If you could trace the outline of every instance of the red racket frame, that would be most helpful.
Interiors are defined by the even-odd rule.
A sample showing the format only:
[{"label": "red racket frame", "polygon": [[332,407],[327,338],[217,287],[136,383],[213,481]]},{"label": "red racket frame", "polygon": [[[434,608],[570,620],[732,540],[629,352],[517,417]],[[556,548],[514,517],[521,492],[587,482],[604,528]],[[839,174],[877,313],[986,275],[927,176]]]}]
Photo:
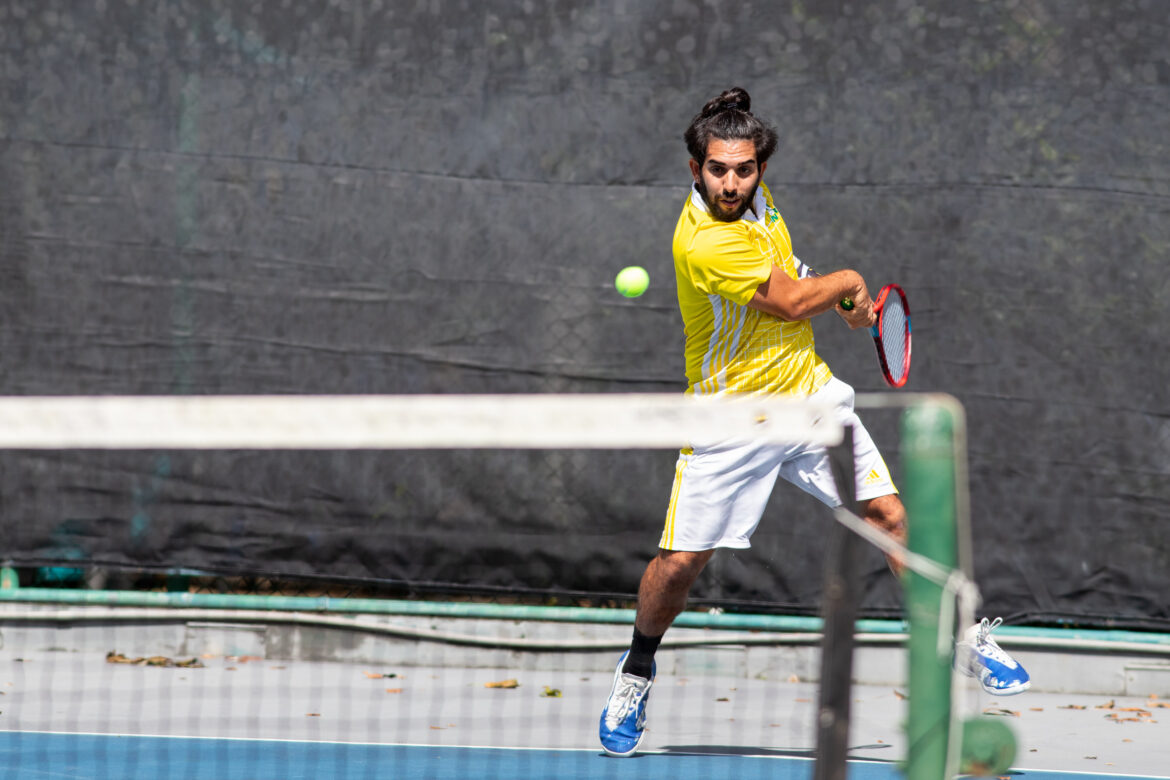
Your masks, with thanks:
[{"label": "red racket frame", "polygon": [[[911,319],[909,305],[903,290],[898,284],[887,284],[880,292],[874,304],[874,311],[877,318],[876,324],[871,327],[871,334],[874,339],[883,378],[891,387],[900,388],[908,382],[911,362]],[[898,378],[893,377],[889,369],[883,345],[882,330],[883,325],[882,312],[890,294],[897,295],[901,302],[906,319],[905,346],[905,366],[903,375]]]}]

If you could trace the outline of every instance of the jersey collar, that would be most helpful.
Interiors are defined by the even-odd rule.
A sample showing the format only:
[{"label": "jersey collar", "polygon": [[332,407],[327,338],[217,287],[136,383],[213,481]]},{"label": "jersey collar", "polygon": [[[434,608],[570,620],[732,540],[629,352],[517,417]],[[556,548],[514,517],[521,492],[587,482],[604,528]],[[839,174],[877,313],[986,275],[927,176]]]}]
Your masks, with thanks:
[{"label": "jersey collar", "polygon": [[[762,185],[757,188],[751,207],[742,215],[741,220],[751,222],[760,222],[766,212],[767,204]],[[704,213],[710,215],[710,211],[701,194],[698,190],[697,184],[692,183],[691,200],[693,205]]]}]

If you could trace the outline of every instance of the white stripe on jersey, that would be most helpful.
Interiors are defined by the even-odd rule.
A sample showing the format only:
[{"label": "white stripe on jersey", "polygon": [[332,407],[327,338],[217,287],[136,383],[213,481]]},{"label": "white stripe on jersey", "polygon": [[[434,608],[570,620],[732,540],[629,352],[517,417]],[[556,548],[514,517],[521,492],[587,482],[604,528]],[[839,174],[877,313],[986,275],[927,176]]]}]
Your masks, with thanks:
[{"label": "white stripe on jersey", "polygon": [[[709,393],[718,393],[720,382],[731,362],[731,356],[738,351],[741,337],[748,313],[746,306],[740,306],[717,294],[711,294],[707,296],[712,308],[713,320],[713,329],[702,364],[702,372],[703,380],[695,385],[695,392],[700,395],[708,393],[702,385],[710,385]],[[718,372],[713,372],[712,363],[722,358],[722,366]]]},{"label": "white stripe on jersey", "polygon": [[804,279],[817,274],[807,265],[796,256],[793,254],[792,259],[795,265],[798,279]]},{"label": "white stripe on jersey", "polygon": [[[713,317],[713,326],[707,349],[704,355],[702,365],[702,381],[695,384],[696,395],[702,393],[701,386],[712,376],[712,369],[711,362],[717,351],[723,324],[722,307],[719,303],[725,299],[716,294],[709,294],[708,299],[711,304]],[[716,378],[713,392],[718,392],[718,382]]]}]

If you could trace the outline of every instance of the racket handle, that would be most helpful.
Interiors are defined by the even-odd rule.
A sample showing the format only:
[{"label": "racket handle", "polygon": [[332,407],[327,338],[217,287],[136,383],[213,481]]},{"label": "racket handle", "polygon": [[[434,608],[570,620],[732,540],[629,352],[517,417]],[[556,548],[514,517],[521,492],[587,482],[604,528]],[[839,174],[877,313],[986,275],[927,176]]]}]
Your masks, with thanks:
[{"label": "racket handle", "polygon": [[844,310],[849,311],[853,310],[854,306],[854,303],[851,297],[847,297],[842,299],[839,303],[840,307]]}]

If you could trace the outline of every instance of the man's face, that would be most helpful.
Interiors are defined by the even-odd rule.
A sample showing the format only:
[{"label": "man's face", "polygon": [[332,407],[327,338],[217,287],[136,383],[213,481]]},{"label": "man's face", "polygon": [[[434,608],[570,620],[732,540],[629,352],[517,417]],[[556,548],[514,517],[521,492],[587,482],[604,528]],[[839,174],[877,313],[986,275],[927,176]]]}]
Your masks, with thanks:
[{"label": "man's face", "polygon": [[751,140],[741,139],[730,140],[712,139],[708,145],[706,158],[702,166],[692,158],[689,162],[696,185],[711,213],[718,220],[732,222],[740,219],[750,206],[766,164],[757,164],[755,145]]}]

